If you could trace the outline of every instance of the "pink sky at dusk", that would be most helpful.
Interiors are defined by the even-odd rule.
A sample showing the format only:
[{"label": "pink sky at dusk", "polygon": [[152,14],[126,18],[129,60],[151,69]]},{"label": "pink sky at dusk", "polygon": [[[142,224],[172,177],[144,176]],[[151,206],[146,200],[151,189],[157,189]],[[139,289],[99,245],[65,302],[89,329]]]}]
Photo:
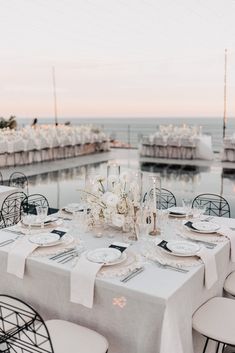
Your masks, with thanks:
[{"label": "pink sky at dusk", "polygon": [[55,66],[58,107],[58,115],[62,117],[124,117],[185,116],[189,117],[206,116],[221,116],[223,112],[223,83],[224,49],[228,47],[228,115],[235,116],[234,98],[235,94],[235,29],[234,25],[235,1],[203,0],[179,0],[175,2],[168,0],[75,0],[12,0],[6,1],[0,0],[0,52],[0,116],[8,116],[12,114],[21,117],[48,117],[53,116],[52,66]]}]

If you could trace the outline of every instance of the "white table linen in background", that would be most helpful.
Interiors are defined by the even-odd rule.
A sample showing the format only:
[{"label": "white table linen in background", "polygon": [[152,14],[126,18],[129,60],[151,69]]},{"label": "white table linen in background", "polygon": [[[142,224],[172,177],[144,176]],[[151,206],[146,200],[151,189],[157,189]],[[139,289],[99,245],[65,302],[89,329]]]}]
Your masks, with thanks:
[{"label": "white table linen in background", "polygon": [[6,197],[13,193],[18,191],[22,191],[21,189],[14,187],[4,186],[6,185],[0,185],[0,209],[2,205],[2,204]]},{"label": "white table linen in background", "polygon": [[160,158],[183,159],[193,159],[212,160],[213,158],[212,141],[211,136],[202,134],[198,131],[191,127],[186,128],[184,127],[180,127],[166,126],[166,129],[162,129],[148,136],[143,136],[140,148],[140,152],[141,156]]},{"label": "white table linen in background", "polygon": [[[27,270],[23,280],[10,275],[6,272],[7,254],[7,247],[0,248],[0,288],[2,292],[17,296],[35,307],[45,319],[58,318],[64,319],[90,327],[105,335],[110,345],[109,353],[167,353],[171,352],[182,353],[193,353],[193,346],[191,322],[193,312],[208,299],[217,295],[221,295],[224,281],[227,275],[232,269],[232,265],[229,261],[229,242],[220,242],[211,252],[215,257],[218,274],[218,281],[208,291],[204,284],[204,265],[189,268],[189,272],[184,274],[173,271],[162,269],[153,264],[146,264],[143,272],[126,283],[121,283],[119,278],[96,278],[94,302],[93,308],[89,309],[81,305],[70,302],[70,264],[62,265],[44,258],[27,258]],[[114,241],[106,237],[98,239],[86,233],[83,237],[88,249],[107,246]],[[235,227],[235,220],[220,219],[220,224]],[[201,353],[200,338],[196,337],[194,353]],[[132,246],[132,251],[140,249],[140,242]],[[12,237],[12,235],[1,230],[0,235]],[[123,240],[121,235],[114,239]],[[117,305],[118,301],[125,304],[121,306]]]},{"label": "white table linen in background", "polygon": [[[68,157],[74,157],[83,154],[93,153],[99,151],[109,151],[109,139],[103,131],[90,125],[69,126],[62,124],[55,126],[51,124],[49,125],[39,125],[33,128],[29,126],[18,130],[1,129],[0,134],[0,140],[5,142],[4,143],[0,142],[0,166],[6,166],[28,164],[36,162],[51,160]],[[86,142],[89,146],[89,149],[85,144]],[[75,149],[78,145],[80,149]],[[32,141],[36,141],[35,145]],[[70,149],[67,147],[71,147],[75,147]]]},{"label": "white table linen in background", "polygon": [[79,259],[77,263],[71,271],[70,280],[70,298],[71,302],[81,304],[88,308],[92,308],[93,304],[94,296],[94,291],[96,276],[103,264],[97,263],[92,262],[87,260],[85,255],[82,255],[80,259]]}]

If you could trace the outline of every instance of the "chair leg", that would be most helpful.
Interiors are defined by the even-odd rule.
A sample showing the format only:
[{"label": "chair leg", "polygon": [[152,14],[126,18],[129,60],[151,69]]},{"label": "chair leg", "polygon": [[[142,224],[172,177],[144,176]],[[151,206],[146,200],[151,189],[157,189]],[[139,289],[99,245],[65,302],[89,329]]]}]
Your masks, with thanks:
[{"label": "chair leg", "polygon": [[205,345],[203,351],[203,353],[207,352],[206,351],[209,340],[209,338],[207,337]]},{"label": "chair leg", "polygon": [[218,353],[219,352],[220,342],[218,342],[217,345],[216,353]]}]

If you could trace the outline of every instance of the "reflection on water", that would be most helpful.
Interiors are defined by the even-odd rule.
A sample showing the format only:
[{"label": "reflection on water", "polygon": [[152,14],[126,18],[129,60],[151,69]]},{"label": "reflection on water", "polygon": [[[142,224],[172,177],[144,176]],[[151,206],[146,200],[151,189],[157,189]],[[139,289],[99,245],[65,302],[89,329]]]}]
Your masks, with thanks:
[{"label": "reflection on water", "polygon": [[[162,181],[162,186],[175,194],[177,200],[177,204],[180,205],[183,197],[189,197],[193,198],[200,193],[212,193],[221,194],[230,202],[232,217],[235,217],[235,170],[223,169],[219,166],[213,166],[205,167],[181,165],[155,164],[142,163],[140,167],[146,177],[150,173],[156,173],[160,174]],[[51,207],[62,207],[66,204],[79,201],[79,189],[84,188],[87,175],[99,174],[106,175],[107,162],[86,165],[57,171],[40,174],[29,178],[29,193],[40,193],[45,195],[49,200]],[[120,160],[121,172],[128,169],[129,166],[132,169],[137,169],[138,165],[135,160],[127,162],[126,160]],[[144,182],[144,190],[148,187]]]}]

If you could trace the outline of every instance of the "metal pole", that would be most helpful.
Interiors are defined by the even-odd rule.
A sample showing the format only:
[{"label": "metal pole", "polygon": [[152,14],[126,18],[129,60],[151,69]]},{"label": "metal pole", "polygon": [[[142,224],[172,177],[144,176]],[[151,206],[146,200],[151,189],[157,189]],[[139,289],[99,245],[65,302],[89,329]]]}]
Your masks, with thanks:
[{"label": "metal pole", "polygon": [[53,85],[54,101],[54,113],[55,125],[58,125],[57,110],[57,104],[56,89],[55,74],[55,68],[53,65],[52,69],[52,73]]},{"label": "metal pole", "polygon": [[226,125],[227,121],[227,49],[225,49],[225,53],[224,70],[224,107],[223,124],[223,138],[225,138]]}]

